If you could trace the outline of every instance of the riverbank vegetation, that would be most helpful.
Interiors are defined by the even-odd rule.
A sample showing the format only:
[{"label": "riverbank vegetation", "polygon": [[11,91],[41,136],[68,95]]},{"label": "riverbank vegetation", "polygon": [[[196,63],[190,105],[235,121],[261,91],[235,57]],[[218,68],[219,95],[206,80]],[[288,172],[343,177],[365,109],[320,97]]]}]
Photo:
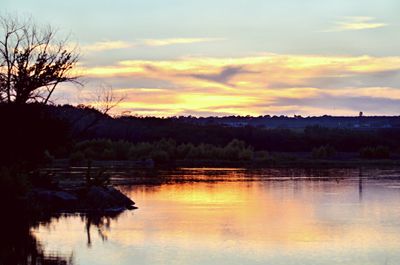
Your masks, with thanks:
[{"label": "riverbank vegetation", "polygon": [[133,143],[125,141],[113,141],[105,139],[97,139],[95,140],[89,140],[81,142],[75,145],[71,154],[70,159],[72,163],[79,162],[86,160],[137,160],[152,159],[158,163],[164,163],[169,161],[182,160],[203,160],[212,159],[232,161],[249,161],[253,158],[254,152],[253,148],[247,145],[244,141],[234,140],[222,147],[206,144],[195,145],[191,143],[186,143],[178,144],[174,139],[164,139],[154,142],[149,142]]},{"label": "riverbank vegetation", "polygon": [[221,125],[203,125],[188,123],[173,119],[125,117],[112,117],[89,107],[80,107],[33,104],[0,104],[0,117],[7,126],[0,131],[0,138],[9,140],[3,142],[0,154],[0,165],[8,166],[15,164],[28,170],[59,159],[68,159],[72,165],[91,160],[124,160],[137,161],[151,159],[157,164],[173,163],[175,161],[203,161],[210,160],[216,161],[277,163],[296,160],[332,160],[345,161],[350,159],[368,160],[390,159],[395,160],[399,159],[400,141],[400,130],[391,128],[375,130],[337,129],[314,126],[295,131],[284,129],[270,129],[251,127],[232,128]]},{"label": "riverbank vegetation", "polygon": [[195,145],[191,143],[183,143],[179,144],[173,139],[163,139],[159,141],[134,143],[122,140],[114,141],[107,139],[95,139],[93,140],[87,140],[77,143],[73,148],[69,157],[69,161],[70,165],[78,165],[85,166],[91,161],[97,161],[100,166],[103,161],[146,161],[150,160],[154,161],[156,166],[180,166],[226,166],[273,166],[288,165],[305,166],[323,164],[341,165],[380,164],[391,164],[397,161],[397,158],[391,159],[389,149],[381,146],[363,148],[358,152],[337,152],[335,148],[329,145],[325,145],[314,148],[309,152],[269,152],[265,150],[257,150],[243,141],[235,139],[224,146],[217,146],[209,144],[203,144]]}]

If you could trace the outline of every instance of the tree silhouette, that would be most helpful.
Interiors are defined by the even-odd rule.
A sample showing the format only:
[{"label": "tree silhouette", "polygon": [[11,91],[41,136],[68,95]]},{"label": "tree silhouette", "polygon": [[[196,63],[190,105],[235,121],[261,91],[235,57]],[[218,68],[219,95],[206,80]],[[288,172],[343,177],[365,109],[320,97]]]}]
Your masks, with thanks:
[{"label": "tree silhouette", "polygon": [[44,103],[48,103],[55,89],[60,83],[69,82],[74,82],[78,83],[77,76],[71,73],[71,69],[76,65],[79,56],[74,49],[68,47],[67,39],[59,40],[56,37],[56,32],[51,26],[39,27],[30,20],[21,21],[16,17],[0,17],[0,102],[7,103],[17,103],[21,104],[35,102]]}]

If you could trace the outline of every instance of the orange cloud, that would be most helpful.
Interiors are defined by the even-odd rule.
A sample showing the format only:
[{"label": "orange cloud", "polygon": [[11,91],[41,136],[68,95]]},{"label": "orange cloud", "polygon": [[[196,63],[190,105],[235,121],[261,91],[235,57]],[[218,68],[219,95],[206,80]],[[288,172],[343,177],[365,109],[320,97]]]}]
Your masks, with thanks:
[{"label": "orange cloud", "polygon": [[[400,86],[400,79],[395,79],[400,68],[400,57],[341,56],[292,55],[262,54],[261,55],[237,58],[220,58],[190,57],[173,60],[150,61],[146,60],[127,60],[118,62],[114,65],[94,67],[80,67],[77,71],[91,78],[111,79],[126,82],[128,86],[113,87],[128,97],[118,111],[130,111],[140,114],[152,113],[152,115],[163,116],[196,113],[217,113],[221,115],[238,114],[249,114],[256,115],[270,113],[324,114],[328,113],[340,115],[354,113],[359,106],[327,104],[331,109],[300,102],[304,98],[319,98],[321,103],[326,97],[332,99],[345,98],[384,98],[390,100],[400,99],[400,94],[397,90]],[[160,81],[170,85],[163,87]],[[141,80],[147,80],[144,87]]]}]

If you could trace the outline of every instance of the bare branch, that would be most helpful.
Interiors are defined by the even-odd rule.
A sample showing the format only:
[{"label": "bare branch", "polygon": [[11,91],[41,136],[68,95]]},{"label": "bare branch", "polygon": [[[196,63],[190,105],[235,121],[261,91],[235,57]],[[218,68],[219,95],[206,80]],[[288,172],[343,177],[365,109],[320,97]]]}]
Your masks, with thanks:
[{"label": "bare branch", "polygon": [[22,23],[15,17],[0,17],[0,102],[5,101],[9,103],[13,102],[22,104],[32,102],[48,103],[56,88],[61,83],[70,82],[79,84],[78,77],[71,74],[71,71],[78,61],[79,55],[73,50],[69,50],[67,46],[68,40],[66,39],[59,41],[56,37],[56,30],[49,26],[45,27],[39,27],[29,19]]},{"label": "bare branch", "polygon": [[106,85],[101,85],[99,89],[96,90],[94,95],[93,96],[94,99],[93,102],[96,107],[101,113],[105,114],[109,114],[111,110],[118,106],[125,98],[125,96],[118,96],[115,92],[112,86]]}]

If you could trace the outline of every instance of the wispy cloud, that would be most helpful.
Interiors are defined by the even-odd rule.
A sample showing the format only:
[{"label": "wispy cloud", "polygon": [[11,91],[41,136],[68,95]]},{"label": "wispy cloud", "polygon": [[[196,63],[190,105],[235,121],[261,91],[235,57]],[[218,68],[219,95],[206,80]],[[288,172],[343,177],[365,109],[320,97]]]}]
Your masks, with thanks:
[{"label": "wispy cloud", "polygon": [[135,44],[133,43],[122,41],[103,41],[99,42],[96,42],[92,44],[83,45],[80,49],[84,52],[97,52],[111,50],[122,49],[131,48],[135,46]]},{"label": "wispy cloud", "polygon": [[381,22],[377,22],[376,18],[370,17],[364,17],[360,16],[358,17],[347,17],[342,21],[340,21],[336,22],[334,27],[330,29],[325,31],[326,32],[331,32],[350,31],[362,30],[375,29],[380,28],[388,26],[388,24]]},{"label": "wispy cloud", "polygon": [[164,46],[175,45],[190,44],[210,42],[221,41],[225,39],[221,38],[168,38],[166,39],[149,39],[139,40],[131,42],[123,41],[115,40],[117,41],[101,41],[93,43],[80,46],[80,50],[85,53],[89,53],[107,51],[114,50],[125,49],[142,46],[159,47]]},{"label": "wispy cloud", "polygon": [[221,41],[225,39],[219,38],[168,38],[166,39],[147,39],[143,40],[143,44],[149,46],[165,46],[181,44],[188,44],[201,43],[208,42]]}]

